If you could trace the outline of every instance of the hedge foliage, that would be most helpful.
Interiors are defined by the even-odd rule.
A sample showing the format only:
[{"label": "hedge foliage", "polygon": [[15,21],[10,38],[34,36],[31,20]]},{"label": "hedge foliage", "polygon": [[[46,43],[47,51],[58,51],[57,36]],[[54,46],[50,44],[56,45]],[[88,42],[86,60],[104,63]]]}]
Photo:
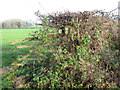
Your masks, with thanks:
[{"label": "hedge foliage", "polygon": [[90,12],[86,11],[84,12],[77,12],[71,13],[73,12],[56,13],[50,14],[47,16],[42,15],[38,12],[36,12],[36,15],[43,21],[42,25],[44,26],[39,29],[39,30],[32,33],[30,34],[34,37],[32,38],[38,38],[36,40],[35,46],[31,53],[37,55],[37,61],[34,61],[30,63],[26,63],[26,64],[20,67],[21,68],[22,68],[19,75],[23,75],[23,72],[26,77],[25,82],[26,86],[30,88],[84,88],[116,88],[120,87],[120,66],[118,44],[119,46],[118,37],[118,26],[117,28],[118,23],[117,20],[115,20],[111,19],[109,15],[104,13],[101,11],[92,11]]}]

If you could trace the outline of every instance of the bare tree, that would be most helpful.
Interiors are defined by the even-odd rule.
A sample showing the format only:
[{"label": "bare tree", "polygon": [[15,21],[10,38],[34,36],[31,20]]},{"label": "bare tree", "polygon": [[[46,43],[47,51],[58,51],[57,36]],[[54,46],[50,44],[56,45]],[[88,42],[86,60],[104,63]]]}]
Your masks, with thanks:
[{"label": "bare tree", "polygon": [[10,20],[7,20],[2,22],[1,25],[2,23],[2,28],[5,29],[17,29],[24,28],[33,24],[29,23],[31,22],[21,20],[19,19],[14,19]]}]

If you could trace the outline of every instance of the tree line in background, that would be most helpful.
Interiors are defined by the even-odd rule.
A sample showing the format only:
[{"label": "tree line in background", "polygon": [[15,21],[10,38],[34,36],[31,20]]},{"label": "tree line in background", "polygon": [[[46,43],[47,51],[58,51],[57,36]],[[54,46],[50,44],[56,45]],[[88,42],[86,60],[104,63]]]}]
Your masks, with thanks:
[{"label": "tree line in background", "polygon": [[32,26],[32,23],[28,21],[24,21],[19,19],[10,19],[12,20],[8,20],[1,22],[0,23],[0,29],[16,29],[27,28],[28,26]]}]

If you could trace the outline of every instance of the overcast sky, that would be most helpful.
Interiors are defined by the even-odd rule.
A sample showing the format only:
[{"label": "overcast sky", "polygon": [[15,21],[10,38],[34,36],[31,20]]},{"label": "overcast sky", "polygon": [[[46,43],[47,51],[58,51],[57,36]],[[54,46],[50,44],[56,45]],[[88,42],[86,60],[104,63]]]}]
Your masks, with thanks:
[{"label": "overcast sky", "polygon": [[1,0],[0,3],[0,21],[6,20],[9,19],[15,19],[15,18],[19,19],[32,20],[34,21],[36,18],[34,14],[35,11],[40,10],[41,13],[45,13],[45,11],[49,13],[57,11],[62,11],[66,10],[73,11],[83,11],[85,10],[90,11],[96,9],[101,10],[110,11],[114,9],[118,6],[118,3],[120,0]]}]

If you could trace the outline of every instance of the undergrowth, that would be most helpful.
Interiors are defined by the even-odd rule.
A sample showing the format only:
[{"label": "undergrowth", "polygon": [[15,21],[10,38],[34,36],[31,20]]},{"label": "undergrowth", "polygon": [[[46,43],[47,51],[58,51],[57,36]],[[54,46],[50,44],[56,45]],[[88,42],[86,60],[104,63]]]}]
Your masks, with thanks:
[{"label": "undergrowth", "polygon": [[[44,20],[43,27],[33,33],[31,33],[32,36],[37,39],[36,43],[33,45],[35,45],[31,51],[32,55],[36,55],[37,60],[29,61],[23,61],[21,66],[17,67],[16,70],[10,72],[13,72],[13,76],[17,77],[21,76],[25,76],[24,82],[25,88],[79,88],[120,88],[120,71],[119,50],[117,49],[118,41],[117,34],[115,25],[116,25],[111,19],[105,16],[99,16],[101,15],[100,12],[92,12],[94,13],[84,12],[82,13],[73,14],[77,16],[73,18],[71,13],[67,13],[55,15],[44,17]],[[4,82],[9,82],[9,80],[10,76],[9,77],[6,73],[4,76],[3,83],[4,88],[5,86]],[[47,22],[47,19],[50,19],[54,21],[59,22],[60,25],[49,22]],[[65,18],[70,18],[70,19],[66,23]],[[13,87],[15,86],[11,84],[7,86]],[[93,15],[97,13],[99,13],[99,15]],[[78,20],[77,17],[78,14],[79,21],[75,21]],[[52,28],[49,26],[53,25],[53,27]]]}]

